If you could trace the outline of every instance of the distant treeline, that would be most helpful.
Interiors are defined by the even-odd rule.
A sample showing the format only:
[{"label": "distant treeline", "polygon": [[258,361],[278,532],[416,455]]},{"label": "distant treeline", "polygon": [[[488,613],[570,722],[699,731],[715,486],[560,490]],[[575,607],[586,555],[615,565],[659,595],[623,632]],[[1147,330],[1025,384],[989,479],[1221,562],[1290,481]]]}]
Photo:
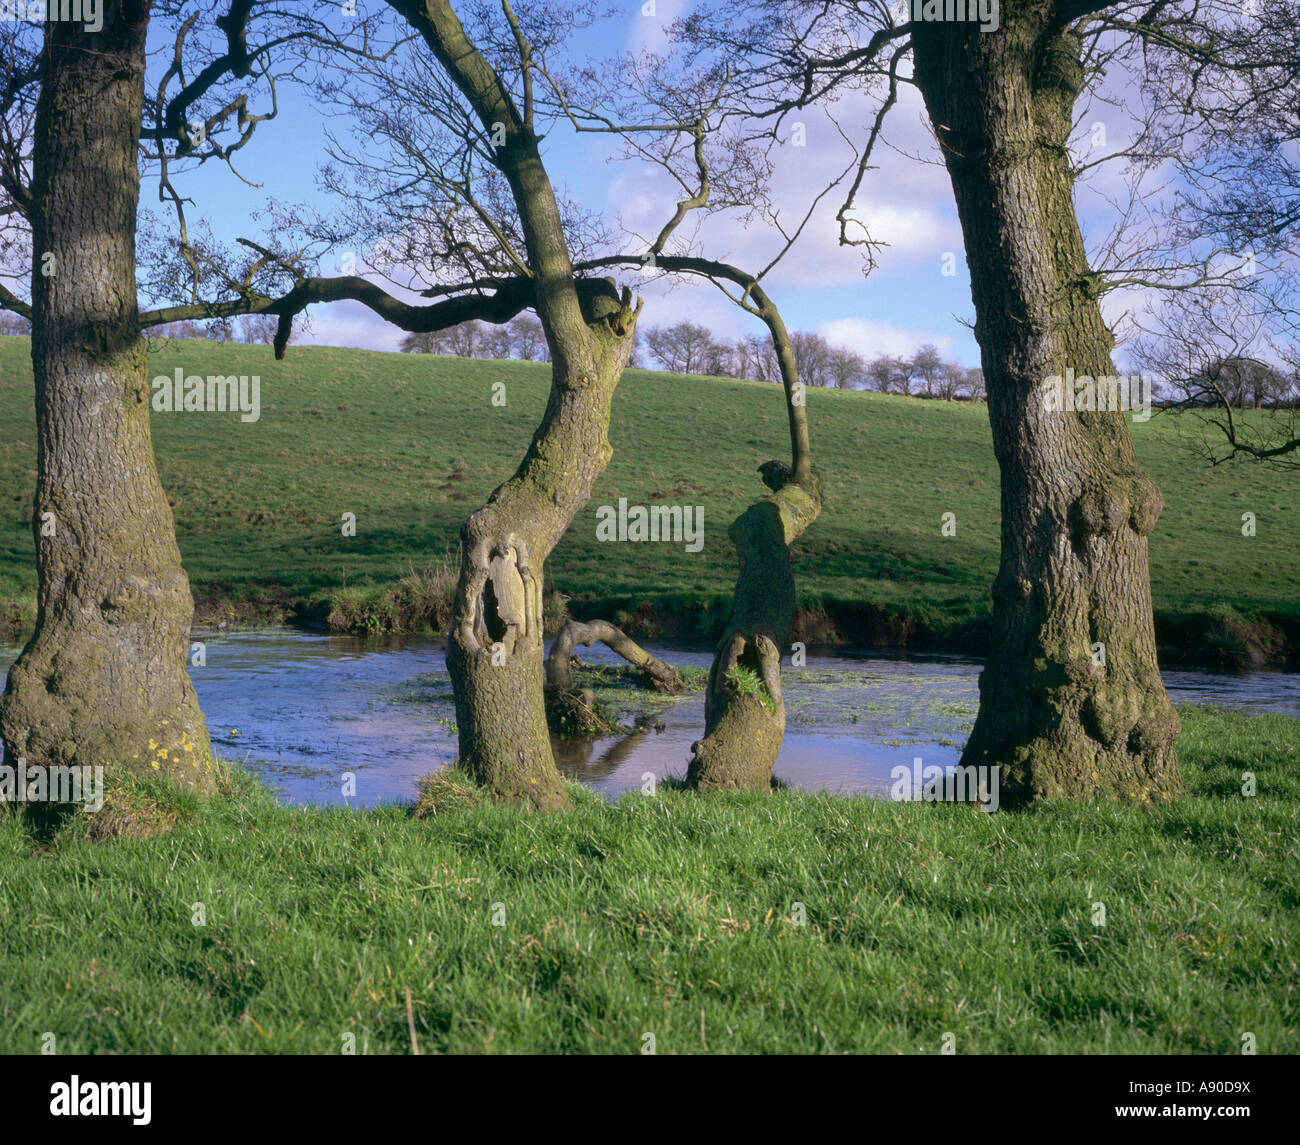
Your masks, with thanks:
[{"label": "distant treeline", "polygon": [[[934,345],[926,344],[909,357],[882,354],[871,358],[832,344],[816,333],[793,332],[791,343],[801,379],[809,386],[866,390],[945,400],[985,400],[983,371],[944,360]],[[715,338],[708,328],[686,321],[674,325],[645,328],[639,335],[631,366],[656,367],[676,373],[780,382],[780,373],[770,339],[756,335],[729,341]],[[1300,374],[1246,357],[1226,357],[1212,363],[1196,377],[1173,381],[1157,377],[1153,386],[1155,405],[1163,407],[1216,407],[1225,402],[1235,409],[1300,409]],[[549,353],[539,320],[523,314],[502,325],[471,321],[442,331],[404,335],[400,351],[483,359],[549,362]],[[184,321],[154,328],[150,335],[252,344],[271,344],[278,322],[274,316],[252,315],[233,320]],[[0,335],[30,333],[30,322],[16,315],[0,312]]]},{"label": "distant treeline", "polygon": [[[850,350],[832,345],[818,333],[792,332],[791,343],[800,377],[807,386],[853,389],[867,389],[952,400],[982,400],[984,396],[983,371],[944,361],[934,345],[924,346],[909,358],[884,355],[869,360]],[[682,321],[676,325],[646,328],[640,333],[632,366],[657,366],[669,372],[778,382],[781,376],[770,338],[756,335],[731,341],[719,340],[706,327]],[[408,334],[401,343],[402,351],[493,359],[547,360],[547,348],[539,321],[523,315],[501,326],[472,322],[434,333]]]},{"label": "distant treeline", "polygon": [[[249,344],[272,344],[278,324],[278,318],[272,315],[244,315],[235,320],[224,318],[202,322],[187,320],[160,325],[149,329],[149,338],[201,339],[222,342]],[[26,335],[31,333],[31,322],[13,313],[0,312],[0,335]]]},{"label": "distant treeline", "polygon": [[[817,333],[793,332],[790,337],[800,377],[809,386],[873,391],[944,400],[984,401],[985,395],[984,371],[944,359],[933,344],[924,345],[909,357],[884,354],[869,358],[831,343]],[[779,382],[780,373],[770,339],[756,334],[731,341],[716,338],[708,328],[686,321],[671,325],[641,329],[631,365],[658,368],[677,373]],[[1182,379],[1154,378],[1154,404],[1164,407],[1211,407],[1229,403],[1234,409],[1300,407],[1300,374],[1246,357],[1225,357],[1209,363],[1197,376]],[[522,315],[505,325],[472,322],[434,333],[405,335],[401,351],[487,359],[548,360],[548,351],[539,321]]]}]

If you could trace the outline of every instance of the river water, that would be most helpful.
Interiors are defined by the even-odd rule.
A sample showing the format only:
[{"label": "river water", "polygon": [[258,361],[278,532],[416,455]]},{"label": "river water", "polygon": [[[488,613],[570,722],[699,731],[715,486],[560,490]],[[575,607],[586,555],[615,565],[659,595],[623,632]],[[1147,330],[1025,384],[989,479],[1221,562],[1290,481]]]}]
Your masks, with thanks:
[{"label": "river water", "polygon": [[[440,640],[417,637],[377,639],[317,635],[289,629],[270,628],[226,633],[195,631],[192,638],[206,643],[206,665],[190,669],[214,746],[221,756],[241,761],[264,778],[286,802],[363,805],[413,799],[417,779],[455,757],[454,709]],[[783,672],[788,728],[776,768],[777,778],[803,789],[882,795],[891,787],[891,769],[920,757],[926,766],[955,764],[976,712],[979,660],[953,656],[900,657],[830,650],[809,653],[804,667]],[[704,731],[704,698],[698,692],[671,703],[642,735],[555,744],[560,770],[608,795],[642,785],[645,774],[683,776],[692,744]],[[1175,703],[1208,703],[1300,715],[1300,674],[1260,672],[1226,675],[1196,671],[1165,672],[1165,683]],[[646,644],[657,657],[682,666],[708,667],[712,650],[706,645]],[[601,646],[578,650],[588,663],[623,663]],[[6,671],[18,648],[0,648],[0,671]],[[355,779],[355,798],[343,798],[343,782],[349,773]]]}]

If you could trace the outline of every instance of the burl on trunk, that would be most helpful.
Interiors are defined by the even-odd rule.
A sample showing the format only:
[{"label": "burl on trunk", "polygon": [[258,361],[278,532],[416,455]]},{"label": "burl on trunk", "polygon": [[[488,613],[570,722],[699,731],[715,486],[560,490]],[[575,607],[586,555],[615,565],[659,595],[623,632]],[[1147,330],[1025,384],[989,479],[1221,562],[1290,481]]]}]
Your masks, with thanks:
[{"label": "burl on trunk", "polygon": [[1123,411],[1064,411],[1049,395],[1054,375],[1115,376],[1110,357],[1113,341],[1100,312],[1098,283],[1088,264],[1073,204],[1068,137],[1082,77],[1080,39],[1066,27],[1051,26],[1052,5],[1042,0],[1004,6],[1001,30],[985,35],[972,23],[918,23],[913,32],[916,72],[950,175],[965,237],[994,444],[1001,471],[1001,564],[993,589],[993,633],[988,662],[980,678],[980,711],[961,763],[1000,768],[1003,801],[1060,796],[1120,796],[1144,803],[1167,799],[1183,791],[1174,751],[1180,723],[1166,695],[1157,664],[1146,542],[1163,507],[1160,492],[1139,466]]}]

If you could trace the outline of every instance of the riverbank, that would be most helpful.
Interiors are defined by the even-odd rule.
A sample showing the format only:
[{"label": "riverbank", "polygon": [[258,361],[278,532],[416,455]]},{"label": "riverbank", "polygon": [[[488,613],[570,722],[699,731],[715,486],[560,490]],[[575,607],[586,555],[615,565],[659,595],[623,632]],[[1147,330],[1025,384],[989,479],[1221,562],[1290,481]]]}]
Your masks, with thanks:
[{"label": "riverbank", "polygon": [[[405,634],[445,636],[455,579],[440,568],[437,581],[412,576],[391,587],[379,586],[354,591],[341,599],[236,601],[204,597],[196,602],[195,626],[244,626],[285,624],[309,630],[362,635]],[[822,599],[799,607],[791,637],[811,647],[872,649],[891,652],[948,653],[987,657],[991,614],[968,606],[942,610],[905,605],[881,606],[865,602]],[[1156,636],[1162,665],[1226,671],[1300,667],[1300,612],[1215,605],[1198,611],[1156,610]],[[553,593],[547,595],[547,636],[553,636],[566,617],[610,620],[636,639],[717,640],[728,622],[732,600],[728,594],[704,599],[615,597],[595,600],[563,599]]]},{"label": "riverbank", "polygon": [[[195,628],[248,628],[277,625],[333,634],[445,636],[454,579],[444,582],[446,592],[435,597],[426,590],[407,587],[421,579],[415,573],[392,586],[374,585],[329,596],[295,599],[288,590],[269,590],[246,597],[196,595]],[[946,611],[823,599],[799,607],[791,637],[811,647],[872,649],[886,652],[945,653],[987,657],[991,622],[990,612],[967,606]],[[1300,667],[1300,612],[1246,606],[1242,610],[1225,603],[1192,612],[1158,608],[1154,615],[1161,665],[1224,671]],[[610,620],[636,639],[716,640],[726,626],[731,603],[727,594],[705,599],[615,597],[595,600],[561,599],[548,593],[547,636],[553,636],[565,617]],[[35,617],[35,597],[8,602],[8,611],[0,611],[0,643],[22,644],[31,633]]]},{"label": "riverbank", "polygon": [[[1261,1055],[1300,1052],[1300,910],[1300,720],[1185,708],[1179,750],[1190,794],[1162,811],[1067,802],[990,815],[959,807],[798,793],[702,797],[660,786],[654,796],[631,793],[613,805],[575,784],[573,811],[542,818],[488,805],[451,774],[427,786],[418,806],[356,811],[283,807],[245,773],[227,767],[220,797],[204,803],[142,782],[104,810],[136,814],[126,838],[92,839],[87,815],[54,837],[34,839],[21,819],[0,814],[0,1049],[36,1053],[52,1031],[60,1053],[372,1052],[640,1053],[652,1034],[655,1052],[938,1053],[950,1034],[956,1053],[1239,1053],[1248,1033]],[[1242,795],[1245,771],[1254,774],[1257,794]]]},{"label": "riverbank", "polygon": [[[378,353],[326,347],[292,347],[280,363],[266,347],[163,340],[149,357],[151,374],[256,375],[262,384],[260,418],[244,423],[238,414],[153,414],[151,425],[157,461],[202,622],[289,623],[341,631],[435,631],[448,593],[448,570],[464,518],[514,472],[548,399],[549,369],[545,365]],[[987,637],[988,600],[1000,546],[998,476],[984,407],[860,392],[811,390],[807,408],[826,507],[793,552],[806,642],[981,654]],[[756,467],[789,447],[781,393],[769,384],[628,370],[615,395],[610,435],[614,458],[546,567],[554,620],[564,597],[575,615],[605,615],[640,635],[712,637],[726,615],[737,569],[726,526],[762,489]],[[1215,667],[1296,663],[1300,637],[1300,563],[1294,558],[1300,511],[1294,474],[1256,465],[1206,466],[1192,449],[1199,422],[1166,412],[1131,427],[1139,457],[1163,492],[1165,508],[1150,539],[1152,588],[1165,662]],[[18,639],[34,620],[35,584],[31,494],[35,486],[35,431],[28,338],[0,336],[0,621]],[[689,507],[703,511],[704,541],[697,553],[678,542],[603,542],[597,529],[599,509],[625,500],[634,506]]]}]

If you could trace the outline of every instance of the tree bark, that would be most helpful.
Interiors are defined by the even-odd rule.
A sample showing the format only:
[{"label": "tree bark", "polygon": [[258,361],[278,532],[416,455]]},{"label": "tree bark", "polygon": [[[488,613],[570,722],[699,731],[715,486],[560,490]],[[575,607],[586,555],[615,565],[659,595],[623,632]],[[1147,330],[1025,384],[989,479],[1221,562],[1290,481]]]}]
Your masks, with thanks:
[{"label": "tree bark", "polygon": [[[815,476],[805,484],[792,482],[746,509],[732,524],[728,533],[737,551],[740,571],[734,593],[732,617],[715,650],[706,695],[705,737],[693,744],[686,785],[700,790],[721,789],[765,790],[771,786],[774,766],[784,737],[785,713],[781,687],[780,660],[787,646],[796,611],[796,588],[788,548],[818,515],[821,501]],[[737,675],[738,670],[750,673],[747,682]]]},{"label": "tree bark", "polygon": [[78,21],[49,22],[35,127],[33,249],[33,356],[38,442],[34,528],[38,568],[38,615],[34,634],[10,672],[0,714],[6,757],[40,766],[96,765],[162,775],[180,785],[205,791],[213,787],[209,740],[186,666],[192,601],[175,539],[172,515],[155,470],[150,434],[146,347],[139,334],[135,274],[135,235],[139,185],[137,151],[142,109],[148,5],[138,0],[107,11],[102,32],[86,33]]},{"label": "tree bark", "polygon": [[607,434],[612,396],[634,342],[636,317],[627,288],[619,295],[612,280],[576,278],[556,196],[541,158],[527,97],[522,114],[497,73],[467,35],[448,0],[388,0],[416,30],[472,108],[494,148],[494,161],[508,182],[524,237],[536,308],[551,354],[554,376],[547,411],[518,470],[462,528],[462,560],[447,660],[456,700],[460,762],[500,800],[550,811],[570,804],[551,751],[544,700],[541,604],[544,562],[583,504],[612,454]]},{"label": "tree bark", "polygon": [[544,696],[542,597],[543,563],[588,497],[613,452],[607,438],[611,398],[632,346],[635,318],[624,306],[625,316],[600,329],[606,320],[594,317],[590,342],[597,351],[588,367],[577,375],[556,365],[547,413],[519,470],[462,529],[462,560],[446,661],[456,697],[460,762],[500,800],[552,811],[569,805],[551,749]]},{"label": "tree bark", "polygon": [[781,688],[780,660],[787,646],[796,611],[796,588],[790,561],[790,546],[812,523],[821,511],[820,482],[811,469],[811,452],[803,390],[789,336],[776,306],[756,282],[746,279],[743,283],[755,311],[769,327],[782,377],[791,443],[791,467],[770,460],[759,468],[772,493],[749,507],[730,526],[728,535],[737,549],[739,568],[730,622],[716,646],[706,694],[706,736],[693,744],[686,783],[694,789],[769,789],[784,733],[785,712]]},{"label": "tree bark", "polygon": [[980,709],[961,763],[999,768],[1002,801],[1061,796],[1120,796],[1142,803],[1166,800],[1183,790],[1174,750],[1180,724],[1165,692],[1157,666],[1146,543],[1162,508],[1160,492],[1139,466],[1123,413],[1050,409],[1046,384],[1051,376],[1113,376],[1113,338],[1103,321],[1073,204],[1068,136],[1082,77],[1080,41],[1054,14],[1049,0],[1027,0],[1002,7],[1002,28],[982,34],[973,23],[918,22],[913,27],[915,71],[950,174],[966,245],[995,451],[1001,468],[1002,561],[993,589],[993,632],[989,658],[980,680]]}]

